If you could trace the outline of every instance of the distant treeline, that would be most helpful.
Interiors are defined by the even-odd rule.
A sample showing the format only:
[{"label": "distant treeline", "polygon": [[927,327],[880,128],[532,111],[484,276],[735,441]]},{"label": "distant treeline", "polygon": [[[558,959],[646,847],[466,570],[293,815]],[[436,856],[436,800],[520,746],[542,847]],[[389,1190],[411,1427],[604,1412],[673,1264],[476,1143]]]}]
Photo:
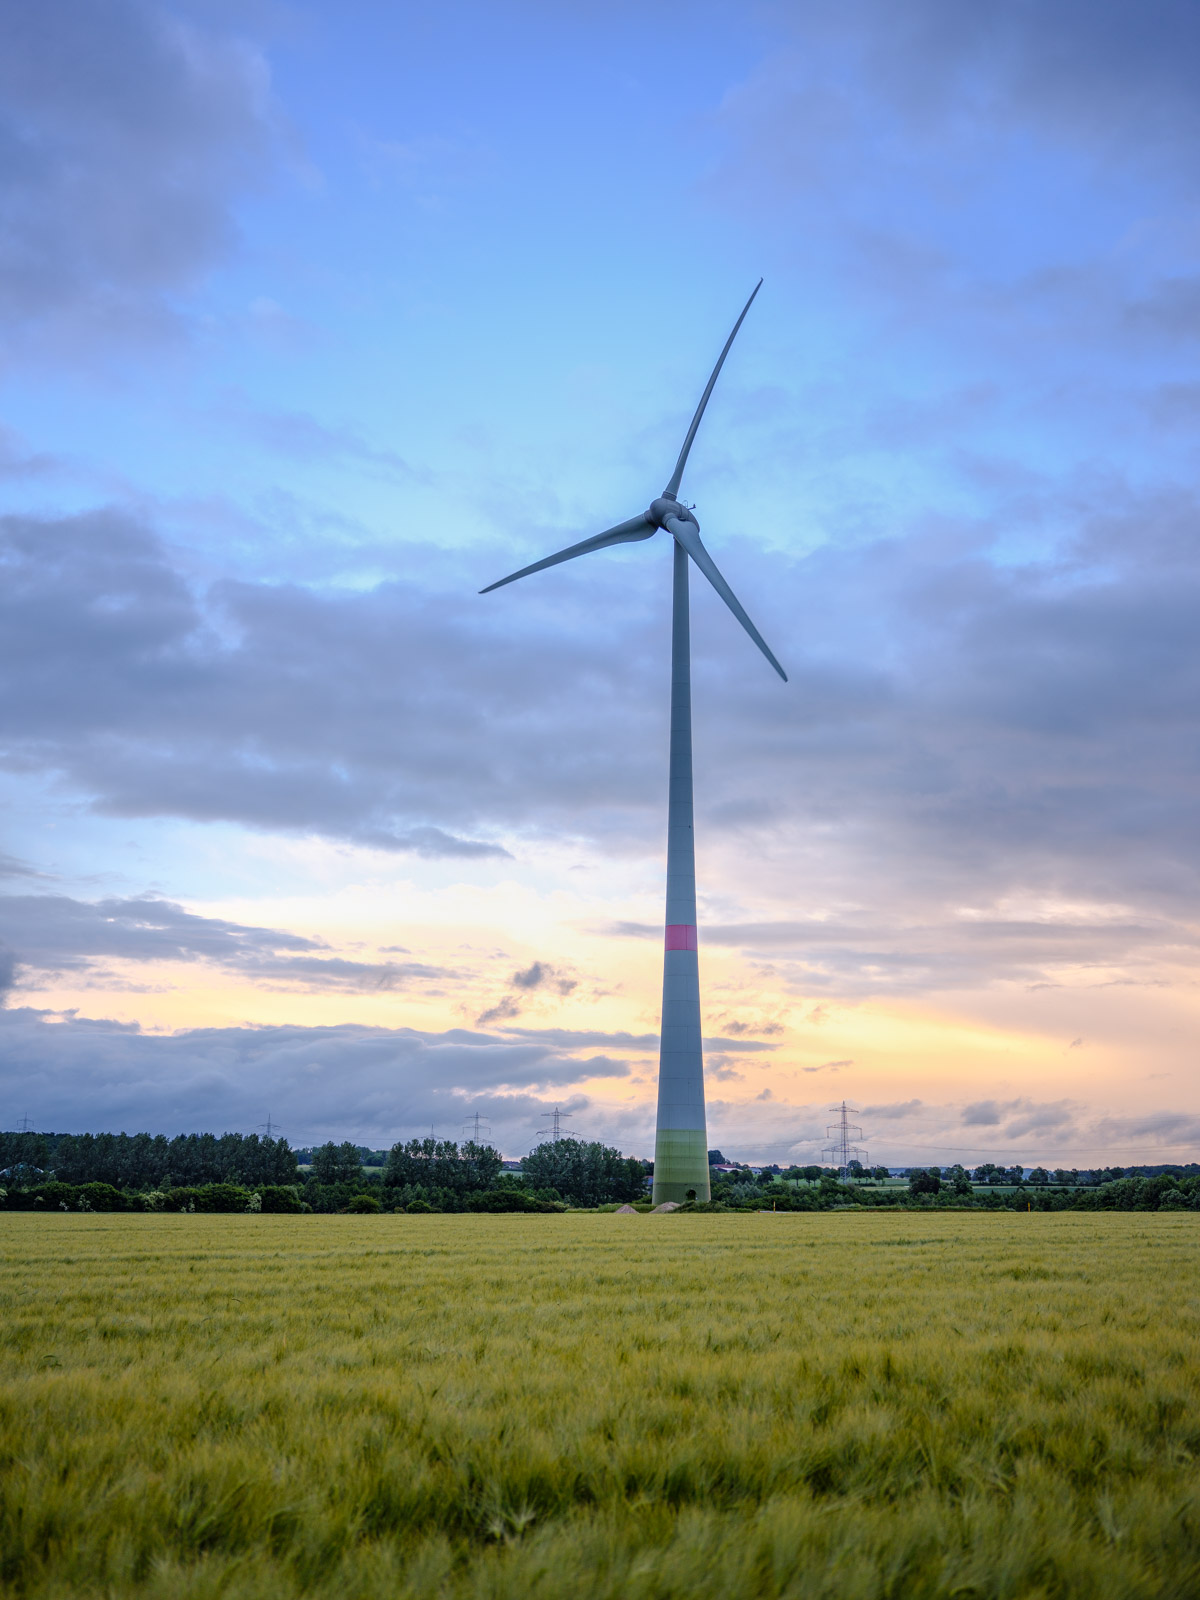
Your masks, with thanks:
[{"label": "distant treeline", "polygon": [[[521,1211],[645,1201],[652,1165],[595,1142],[568,1138],[542,1143],[525,1158],[521,1175],[504,1171],[500,1154],[493,1146],[428,1138],[397,1142],[386,1154],[347,1141],[312,1147],[304,1170],[285,1139],[243,1135],[57,1134],[14,1132],[0,1134],[0,1201],[10,1209],[341,1212],[348,1211]],[[962,1167],[913,1169],[906,1187],[886,1186],[872,1173],[860,1171],[846,1182],[834,1170],[812,1167],[712,1170],[712,1210],[825,1210],[851,1206],[980,1209],[1200,1209],[1200,1164],[1144,1168],[1110,1168],[1086,1174],[986,1167],[972,1175]]]},{"label": "distant treeline", "polygon": [[[992,1163],[985,1163],[970,1171],[958,1164],[946,1169],[938,1167],[897,1169],[909,1177],[926,1172],[948,1182],[965,1179],[974,1183],[1001,1186],[1028,1184],[1068,1187],[1097,1186],[1133,1176],[1152,1177],[1167,1174],[1177,1177],[1200,1176],[1200,1163],[1148,1165],[1124,1167],[1118,1166],[1093,1169],[1049,1169],[1039,1166],[1028,1171],[1020,1164],[1005,1168]],[[758,1168],[759,1181],[765,1181],[763,1174],[815,1182],[826,1176],[839,1177],[843,1169],[815,1165],[783,1167],[775,1164]],[[753,1169],[744,1164],[729,1162],[728,1167],[738,1171],[725,1170],[720,1151],[709,1151],[710,1163],[721,1170],[713,1170],[713,1182],[749,1181]],[[889,1181],[890,1171],[886,1166],[868,1167],[852,1159],[845,1170],[854,1181]]]},{"label": "distant treeline", "polygon": [[873,1187],[870,1183],[843,1181],[831,1170],[799,1186],[763,1172],[756,1180],[751,1174],[713,1184],[711,1202],[684,1209],[725,1210],[822,1210],[852,1207],[868,1209],[1075,1210],[1200,1210],[1200,1170],[1191,1175],[1160,1171],[1152,1177],[1136,1173],[1099,1185],[1054,1186],[1027,1180],[1020,1186],[977,1188],[962,1168],[947,1173],[932,1169],[913,1169],[906,1188]]},{"label": "distant treeline", "polygon": [[[511,1211],[555,1209],[566,1203],[589,1206],[644,1197],[649,1166],[599,1143],[565,1139],[541,1145],[526,1158],[522,1176],[504,1172],[500,1152],[488,1145],[427,1138],[398,1142],[385,1154],[349,1142],[327,1143],[305,1151],[311,1161],[302,1171],[286,1140],[239,1134],[165,1136],[114,1134],[67,1135],[23,1132],[0,1134],[0,1195],[9,1209],[276,1211]],[[384,1158],[370,1162],[375,1171],[364,1170],[364,1156]]]}]

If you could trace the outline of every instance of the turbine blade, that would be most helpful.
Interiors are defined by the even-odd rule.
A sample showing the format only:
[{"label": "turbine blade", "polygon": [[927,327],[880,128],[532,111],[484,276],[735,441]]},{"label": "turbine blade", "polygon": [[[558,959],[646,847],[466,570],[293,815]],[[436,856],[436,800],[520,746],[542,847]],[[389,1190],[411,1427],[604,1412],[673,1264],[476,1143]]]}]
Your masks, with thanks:
[{"label": "turbine blade", "polygon": [[787,675],[748,616],[702,543],[695,523],[669,515],[663,524],[700,569],[783,681],[787,682]]},{"label": "turbine blade", "polygon": [[673,497],[677,496],[684,469],[699,425],[716,382],[734,340],[762,284],[761,277],[737,320],[714,368],[692,420],[671,478],[664,492],[664,496]]},{"label": "turbine blade", "polygon": [[612,528],[529,565],[481,590],[479,594],[486,594],[530,574],[586,554],[624,542],[630,542],[650,538],[657,530],[656,525],[650,522],[644,512]]}]

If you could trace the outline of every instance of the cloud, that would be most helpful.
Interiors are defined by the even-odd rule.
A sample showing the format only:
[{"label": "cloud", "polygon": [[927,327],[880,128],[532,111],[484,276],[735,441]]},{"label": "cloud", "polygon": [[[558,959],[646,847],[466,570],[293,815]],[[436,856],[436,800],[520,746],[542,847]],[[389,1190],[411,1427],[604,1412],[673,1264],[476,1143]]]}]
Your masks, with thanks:
[{"label": "cloud", "polygon": [[1138,329],[1148,330],[1171,341],[1200,339],[1200,276],[1170,278],[1157,285],[1150,295],[1129,305],[1126,315],[1131,325]]},{"label": "cloud", "polygon": [[1005,1123],[1004,1134],[1006,1138],[1022,1138],[1035,1133],[1053,1132],[1058,1135],[1073,1127],[1077,1108],[1073,1103],[1066,1101],[1039,1104],[1026,1100],[1017,1100],[1005,1111],[1010,1120]]},{"label": "cloud", "polygon": [[[502,858],[508,853],[495,842],[465,838],[438,824],[415,791],[404,797],[405,775],[420,788],[431,775],[403,756],[405,724],[422,715],[412,700],[410,662],[377,658],[394,654],[406,628],[397,614],[333,618],[325,602],[292,587],[221,586],[215,609],[201,604],[154,535],[136,521],[116,512],[56,520],[13,517],[0,520],[0,569],[7,591],[0,608],[9,631],[0,652],[0,670],[14,697],[0,723],[10,763],[60,770],[93,795],[96,810],[120,816],[167,814],[347,837],[372,847],[433,857]],[[442,725],[440,762],[470,776],[469,745],[462,742],[461,702]],[[340,722],[347,740],[339,754],[311,738],[318,723]],[[362,672],[372,655],[381,677],[370,687]],[[70,681],[75,670],[92,674],[88,685]],[[420,653],[420,641],[410,636],[404,644]],[[226,628],[243,641],[230,646]]]},{"label": "cloud", "polygon": [[535,961],[526,969],[514,972],[509,980],[509,993],[481,1013],[476,1020],[479,1026],[488,1026],[520,1015],[531,995],[538,990],[564,997],[572,993],[578,986],[579,982],[548,962]]},{"label": "cloud", "polygon": [[734,1038],[756,1034],[770,1036],[784,1033],[784,1026],[781,1022],[771,1021],[754,1023],[738,1020],[729,1020],[724,1017],[720,1019],[727,1033]]},{"label": "cloud", "polygon": [[58,472],[63,464],[59,459],[45,452],[29,452],[24,448],[23,443],[11,429],[0,423],[0,482],[11,483],[47,477]]},{"label": "cloud", "polygon": [[371,446],[354,428],[343,425],[333,426],[302,410],[269,410],[256,407],[237,394],[225,398],[219,419],[224,426],[236,429],[241,437],[248,433],[263,447],[290,460],[310,463],[316,460],[338,465],[349,465],[359,472],[364,469],[387,480],[408,483],[428,481],[429,475],[417,470],[396,452]]},{"label": "cloud", "polygon": [[[1193,616],[1200,605],[1200,511],[1190,497],[1105,488],[1052,511],[1067,520],[1062,541],[1046,555],[1016,562],[972,537],[960,546],[913,531],[795,558],[742,552],[768,606],[792,615],[794,685],[766,689],[750,653],[705,624],[698,590],[695,679],[704,714],[697,823],[714,875],[767,910],[757,917],[704,916],[701,945],[742,949],[802,994],[948,991],[996,982],[1136,980],[1195,963],[1200,862],[1191,789],[1177,757],[1196,738],[1200,685]],[[0,522],[0,760],[11,772],[46,775],[105,815],[219,821],[482,863],[547,837],[626,857],[660,852],[665,703],[646,692],[646,654],[666,637],[663,595],[631,605],[619,562],[559,575],[495,605],[448,581],[444,555],[411,545],[395,558],[406,575],[356,591],[241,580],[198,586],[145,523],[116,510],[64,518],[9,517]],[[788,807],[732,838],[709,817],[748,790],[792,796]],[[661,939],[660,927],[630,922],[618,930]],[[546,990],[513,984],[505,1004]],[[800,901],[818,914],[786,914]]]},{"label": "cloud", "polygon": [[623,1031],[575,1030],[559,1028],[512,1028],[504,1030],[508,1035],[535,1040],[546,1044],[568,1049],[582,1049],[591,1047],[608,1046],[630,1051],[659,1051],[659,1034],[634,1035]]},{"label": "cloud", "polygon": [[82,974],[98,982],[111,975],[110,962],[207,962],[267,986],[350,991],[399,987],[414,981],[434,981],[455,976],[451,971],[417,962],[363,963],[327,954],[321,941],[281,931],[195,915],[175,903],[153,896],[85,902],[60,895],[0,895],[0,944],[7,944],[24,983],[44,984],[48,978]]},{"label": "cloud", "polygon": [[995,1100],[986,1100],[967,1105],[962,1112],[961,1120],[964,1125],[973,1126],[994,1126],[1001,1123],[1003,1112]]},{"label": "cloud", "polygon": [[577,986],[577,981],[562,975],[560,971],[548,962],[536,961],[528,968],[514,973],[511,980],[514,987],[527,992],[539,988],[548,987],[562,995],[570,994]]},{"label": "cloud", "polygon": [[992,1099],[971,1103],[964,1107],[960,1115],[960,1123],[965,1126],[994,1127],[1004,1123],[1003,1137],[1017,1139],[1033,1133],[1064,1130],[1073,1124],[1078,1108],[1070,1101],[1038,1103],[1025,1098],[1018,1098],[1003,1103]]},{"label": "cloud", "polygon": [[17,878],[40,879],[46,876],[22,860],[0,852],[0,878]]},{"label": "cloud", "polygon": [[491,1006],[484,1009],[475,1019],[478,1027],[488,1027],[520,1015],[521,1005],[512,995],[503,997]]},{"label": "cloud", "polygon": [[0,68],[0,181],[5,191],[5,228],[0,250],[0,324],[6,327],[9,354],[39,352],[72,361],[96,346],[119,347],[178,334],[183,319],[174,298],[230,253],[235,237],[234,203],[269,173],[274,141],[268,71],[263,57],[246,39],[146,0],[49,0],[35,6],[7,3]]},{"label": "cloud", "polygon": [[[293,1144],[342,1136],[383,1146],[436,1124],[442,1136],[456,1136],[459,1125],[479,1109],[506,1151],[524,1152],[538,1139],[545,1094],[562,1093],[582,1078],[627,1076],[627,1063],[601,1055],[578,1060],[531,1041],[514,1041],[471,1030],[437,1032],[352,1026],[195,1029],[169,1035],[144,1034],[135,1026],[16,1008],[0,1012],[0,1087],[8,1104],[19,1105],[40,1128],[163,1132],[254,1128],[267,1113],[284,1111],[284,1129]],[[577,1093],[569,1103],[575,1111],[586,1111],[592,1102]]]},{"label": "cloud", "polygon": [[1200,1117],[1194,1113],[1161,1110],[1141,1117],[1105,1117],[1097,1124],[1096,1131],[1107,1142],[1117,1143],[1143,1140],[1162,1143],[1174,1147],[1191,1144],[1200,1144]]},{"label": "cloud", "polygon": [[860,1115],[878,1120],[902,1120],[926,1113],[926,1108],[920,1099],[913,1098],[903,1102],[864,1106]]}]

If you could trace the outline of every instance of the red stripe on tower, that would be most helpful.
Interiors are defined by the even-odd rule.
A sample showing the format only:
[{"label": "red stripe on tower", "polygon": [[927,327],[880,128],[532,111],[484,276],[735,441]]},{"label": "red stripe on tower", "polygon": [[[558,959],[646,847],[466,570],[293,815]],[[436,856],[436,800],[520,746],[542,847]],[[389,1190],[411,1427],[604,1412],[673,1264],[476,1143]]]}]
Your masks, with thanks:
[{"label": "red stripe on tower", "polygon": [[682,924],[666,925],[665,936],[665,947],[666,951],[677,950],[697,951],[697,929],[695,925]]}]

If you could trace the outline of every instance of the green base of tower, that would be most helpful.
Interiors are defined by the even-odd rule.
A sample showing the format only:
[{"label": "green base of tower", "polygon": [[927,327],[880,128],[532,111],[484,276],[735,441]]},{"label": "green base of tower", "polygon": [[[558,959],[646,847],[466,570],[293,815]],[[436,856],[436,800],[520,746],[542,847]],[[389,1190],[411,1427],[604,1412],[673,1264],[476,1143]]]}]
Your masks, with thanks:
[{"label": "green base of tower", "polygon": [[656,1136],[653,1200],[656,1205],[671,1202],[682,1204],[690,1200],[707,1202],[710,1198],[710,1187],[706,1129],[691,1130],[659,1129]]}]

